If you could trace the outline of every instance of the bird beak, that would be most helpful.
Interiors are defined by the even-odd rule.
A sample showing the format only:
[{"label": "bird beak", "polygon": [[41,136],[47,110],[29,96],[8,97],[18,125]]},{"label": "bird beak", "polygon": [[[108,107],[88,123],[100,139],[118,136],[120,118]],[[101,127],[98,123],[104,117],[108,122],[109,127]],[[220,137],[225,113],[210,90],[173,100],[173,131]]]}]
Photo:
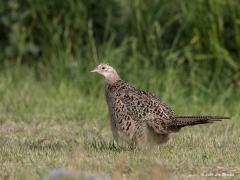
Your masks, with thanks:
[{"label": "bird beak", "polygon": [[97,69],[93,69],[95,70],[90,71],[91,73],[98,72]]}]

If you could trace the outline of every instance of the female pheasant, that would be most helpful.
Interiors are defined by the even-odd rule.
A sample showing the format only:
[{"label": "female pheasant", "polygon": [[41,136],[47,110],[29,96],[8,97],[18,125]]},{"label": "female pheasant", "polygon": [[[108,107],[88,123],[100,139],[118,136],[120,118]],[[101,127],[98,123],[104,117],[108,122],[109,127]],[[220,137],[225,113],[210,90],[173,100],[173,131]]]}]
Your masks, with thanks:
[{"label": "female pheasant", "polygon": [[166,142],[169,138],[169,134],[179,131],[183,127],[187,126],[191,126],[199,124],[211,123],[215,121],[220,121],[223,119],[229,119],[229,117],[215,116],[177,116],[171,108],[164,103],[157,97],[150,93],[142,90],[139,90],[130,85],[126,82],[120,79],[119,75],[114,68],[107,64],[100,64],[93,70],[90,72],[95,72],[100,74],[104,77],[105,83],[105,93],[109,111],[111,128],[114,139],[120,144],[124,143],[131,144],[144,144],[149,143],[160,144]]}]

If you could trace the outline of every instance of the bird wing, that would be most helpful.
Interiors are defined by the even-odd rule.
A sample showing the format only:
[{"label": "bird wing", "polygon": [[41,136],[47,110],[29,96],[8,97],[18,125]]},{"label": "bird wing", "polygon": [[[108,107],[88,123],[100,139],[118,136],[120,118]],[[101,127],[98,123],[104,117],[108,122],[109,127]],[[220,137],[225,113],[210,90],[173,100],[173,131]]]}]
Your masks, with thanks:
[{"label": "bird wing", "polygon": [[159,98],[148,92],[140,90],[137,89],[128,85],[127,84],[127,88],[120,88],[118,91],[118,98],[121,103],[125,108],[127,113],[131,118],[132,119],[136,121],[146,121],[149,127],[150,127],[157,133],[168,133],[164,130],[166,130],[168,124],[170,124],[173,119],[174,119],[175,115],[174,111],[164,103]]}]

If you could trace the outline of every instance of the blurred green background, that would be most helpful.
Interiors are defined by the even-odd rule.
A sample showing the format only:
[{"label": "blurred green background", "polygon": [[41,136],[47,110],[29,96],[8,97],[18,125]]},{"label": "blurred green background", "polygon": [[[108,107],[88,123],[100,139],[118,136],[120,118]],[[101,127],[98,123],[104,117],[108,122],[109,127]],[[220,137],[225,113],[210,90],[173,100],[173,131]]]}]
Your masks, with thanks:
[{"label": "blurred green background", "polygon": [[[139,0],[96,0],[72,0],[68,1],[62,0],[8,0],[0,3],[0,51],[2,82],[15,84],[16,88],[21,81],[25,85],[30,80],[37,83],[48,83],[46,90],[52,86],[56,87],[58,94],[62,86],[66,86],[66,91],[72,87],[76,88],[80,94],[95,97],[101,97],[103,92],[98,90],[103,88],[99,77],[88,72],[101,62],[108,62],[118,70],[122,78],[143,89],[148,89],[170,102],[180,98],[184,99],[190,96],[192,102],[197,98],[213,102],[217,99],[223,98],[224,103],[230,100],[234,101],[239,98],[240,76],[240,8],[238,0],[223,1],[219,0],[200,0],[192,1],[184,0],[180,1],[156,0],[143,1]],[[21,90],[21,84],[18,89]]]}]

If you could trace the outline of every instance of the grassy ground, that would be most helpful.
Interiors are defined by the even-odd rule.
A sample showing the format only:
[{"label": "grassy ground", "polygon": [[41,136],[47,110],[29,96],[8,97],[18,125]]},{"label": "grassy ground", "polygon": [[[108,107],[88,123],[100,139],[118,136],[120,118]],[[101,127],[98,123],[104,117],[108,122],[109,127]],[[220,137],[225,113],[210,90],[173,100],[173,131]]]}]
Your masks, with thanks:
[{"label": "grassy ground", "polygon": [[[208,125],[203,125],[184,129],[177,134],[173,134],[171,140],[166,144],[159,147],[138,149],[122,149],[113,144],[111,134],[108,124],[107,108],[104,99],[103,93],[96,94],[94,88],[88,92],[84,91],[84,87],[72,82],[62,80],[55,84],[50,81],[37,80],[32,71],[24,69],[17,73],[8,74],[5,70],[0,76],[0,157],[0,178],[19,179],[38,179],[43,177],[50,168],[65,168],[75,172],[84,172],[109,176],[120,180],[124,175],[129,179],[151,179],[167,175],[167,177],[200,178],[202,174],[209,175],[213,174],[221,175],[221,173],[234,174],[236,179],[240,170],[240,159],[239,152],[240,132],[239,93],[227,88],[218,95],[213,95],[192,90],[192,94],[185,94],[183,86],[179,87],[169,83],[163,92],[159,92],[153,86],[149,85],[150,90],[160,96],[175,109],[178,114],[205,114],[230,115],[233,119]],[[88,88],[99,77],[89,78]],[[162,79],[150,79],[153,83]],[[96,89],[102,88],[99,82]],[[140,84],[140,79],[133,84]]]}]

